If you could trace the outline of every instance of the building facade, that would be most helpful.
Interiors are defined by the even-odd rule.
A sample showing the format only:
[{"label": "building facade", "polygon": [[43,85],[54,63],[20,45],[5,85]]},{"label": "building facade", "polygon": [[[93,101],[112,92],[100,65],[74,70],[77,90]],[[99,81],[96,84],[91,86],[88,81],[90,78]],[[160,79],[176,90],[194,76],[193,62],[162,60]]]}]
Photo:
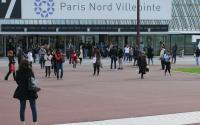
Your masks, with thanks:
[{"label": "building facade", "polygon": [[[112,44],[117,45],[122,47],[127,44],[132,46],[136,46],[136,20],[124,19],[0,19],[0,56],[5,56],[8,49],[16,50],[19,45],[24,49],[31,49],[43,45],[47,44],[54,48],[60,48],[67,52],[68,43],[72,43],[77,49],[80,43],[89,43],[97,45],[102,42],[108,45],[112,43]],[[172,4],[171,13],[172,18],[169,20],[149,19],[141,19],[141,42],[143,42],[145,47],[149,45],[153,46],[155,55],[159,55],[160,45],[161,43],[165,43],[166,49],[171,50],[172,46],[176,43],[178,46],[178,51],[184,50],[185,54],[193,54],[195,46],[199,43],[192,41],[192,35],[200,35],[200,0],[172,0]],[[0,1],[2,5],[4,1]]]}]

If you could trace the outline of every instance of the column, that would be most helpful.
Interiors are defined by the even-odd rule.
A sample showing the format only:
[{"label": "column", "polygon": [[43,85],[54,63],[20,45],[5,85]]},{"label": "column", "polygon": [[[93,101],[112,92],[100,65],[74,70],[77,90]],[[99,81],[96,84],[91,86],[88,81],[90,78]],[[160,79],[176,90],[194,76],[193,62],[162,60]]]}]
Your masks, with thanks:
[{"label": "column", "polygon": [[7,54],[6,49],[6,41],[4,36],[2,36],[4,47],[4,56],[8,55]]},{"label": "column", "polygon": [[28,36],[26,36],[26,46],[27,52],[29,49],[28,40]]}]

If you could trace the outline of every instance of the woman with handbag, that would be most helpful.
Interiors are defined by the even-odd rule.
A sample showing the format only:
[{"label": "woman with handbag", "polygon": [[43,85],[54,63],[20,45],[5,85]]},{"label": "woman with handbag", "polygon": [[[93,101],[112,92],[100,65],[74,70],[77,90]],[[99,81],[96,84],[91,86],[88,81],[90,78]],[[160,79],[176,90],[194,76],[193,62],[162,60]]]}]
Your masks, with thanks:
[{"label": "woman with handbag", "polygon": [[14,55],[12,50],[9,50],[8,53],[9,65],[8,63],[9,70],[4,79],[7,80],[8,80],[8,76],[9,77],[11,73],[13,73],[13,77],[15,81],[15,62]]},{"label": "woman with handbag", "polygon": [[29,83],[31,78],[34,78],[34,74],[30,66],[28,61],[26,60],[22,60],[19,66],[19,68],[17,72],[16,73],[16,82],[18,86],[16,89],[13,97],[19,100],[20,102],[20,118],[22,125],[25,125],[25,116],[26,100],[30,100],[29,101],[31,107],[33,120],[34,125],[37,125],[37,115],[36,104],[36,100],[38,97],[37,93],[38,92],[29,90]]},{"label": "woman with handbag", "polygon": [[146,57],[143,51],[141,52],[140,53],[138,60],[139,74],[141,74],[141,79],[144,79],[144,74],[146,74],[147,63],[146,58]]},{"label": "woman with handbag", "polygon": [[95,76],[96,75],[96,71],[97,72],[97,76],[99,76],[100,68],[101,65],[102,67],[101,60],[101,55],[99,49],[95,48],[94,50],[93,61],[93,65],[94,71],[93,76]]}]

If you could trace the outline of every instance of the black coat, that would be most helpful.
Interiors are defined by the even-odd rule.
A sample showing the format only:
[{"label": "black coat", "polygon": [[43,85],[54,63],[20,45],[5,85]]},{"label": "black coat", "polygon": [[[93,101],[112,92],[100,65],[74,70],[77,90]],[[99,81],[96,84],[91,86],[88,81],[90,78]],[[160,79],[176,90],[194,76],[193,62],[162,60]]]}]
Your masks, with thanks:
[{"label": "black coat", "polygon": [[153,48],[152,47],[148,47],[147,52],[147,58],[153,58],[154,54],[153,53]]},{"label": "black coat", "polygon": [[24,71],[19,71],[19,69],[16,73],[16,82],[18,85],[18,87],[16,89],[13,97],[18,99],[21,100],[26,100],[37,99],[38,97],[37,93],[33,91],[29,91],[28,88],[28,82],[30,77],[34,77],[34,75],[31,69],[28,69]]},{"label": "black coat", "polygon": [[145,74],[146,73],[146,69],[147,65],[146,56],[144,55],[140,55],[138,59],[139,73]]}]

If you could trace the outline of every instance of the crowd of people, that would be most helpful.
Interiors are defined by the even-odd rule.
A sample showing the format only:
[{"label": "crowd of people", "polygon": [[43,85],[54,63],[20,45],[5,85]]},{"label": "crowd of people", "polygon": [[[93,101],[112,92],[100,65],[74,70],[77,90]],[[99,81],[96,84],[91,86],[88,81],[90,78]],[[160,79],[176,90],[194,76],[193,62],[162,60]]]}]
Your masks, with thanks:
[{"label": "crowd of people", "polygon": [[[59,79],[63,79],[63,63],[65,63],[66,59],[65,60],[66,56],[69,60],[69,64],[71,64],[74,66],[71,66],[75,69],[78,63],[82,64],[83,59],[87,57],[87,52],[83,46],[83,44],[81,44],[77,50],[72,46],[74,45],[69,44],[69,48],[67,52],[67,54],[60,49],[52,49],[47,47],[41,46],[37,53],[39,54],[36,56],[33,51],[34,50],[29,49],[28,51],[23,51],[19,46],[17,50],[18,64],[20,64],[21,60],[26,59],[29,63],[32,68],[32,64],[37,62],[37,59],[40,64],[41,69],[45,69],[45,77],[51,77],[51,70],[53,70],[54,75]],[[142,50],[140,50],[140,47],[134,47],[127,45],[123,47],[119,47],[114,45],[110,45],[110,47],[108,50],[108,56],[110,57],[111,61],[110,65],[110,69],[115,69],[122,70],[123,68],[123,62],[133,62],[133,66],[138,66],[139,68],[139,73],[144,69],[148,69],[149,65],[153,65],[154,63],[153,59],[154,57],[154,50],[152,46],[147,46],[146,51]],[[161,46],[160,55],[161,64],[162,70],[167,70],[164,72],[168,71],[171,76],[170,69],[171,62],[176,64],[176,61],[177,45],[175,44],[172,48],[172,55],[171,55],[169,50],[165,50],[165,49],[164,45]],[[102,62],[100,61],[103,56],[102,57],[101,50],[102,49],[97,46],[93,46],[91,53],[91,57],[90,57],[93,61],[94,73],[95,75],[97,70],[99,76],[99,71],[100,71],[99,67],[102,67]],[[14,55],[12,50],[9,50],[7,54],[8,55],[9,63],[9,71],[5,77],[5,80],[8,80],[9,75],[13,72],[13,78],[15,79],[15,63]],[[200,54],[199,49],[197,48],[195,53],[197,66],[198,64],[198,58]],[[143,78],[143,76],[140,77]]]},{"label": "crowd of people", "polygon": [[[38,97],[37,92],[29,91],[28,88],[28,82],[30,77],[35,77],[32,67],[33,63],[37,62],[37,57],[34,56],[31,49],[25,52],[19,47],[18,49],[17,56],[19,66],[16,72],[15,66],[16,62],[15,61],[14,55],[12,50],[9,50],[7,54],[9,61],[8,67],[9,65],[9,70],[5,77],[5,80],[8,80],[9,75],[13,72],[13,77],[16,82],[18,86],[14,94],[14,98],[19,99],[20,103],[20,119],[23,125],[25,125],[25,116],[26,100],[29,100],[32,112],[34,125],[37,125],[37,115],[36,100]],[[154,49],[150,46],[147,47],[146,52],[143,50],[141,51],[139,47],[132,47],[127,44],[124,48],[112,45],[109,50],[108,55],[110,58],[110,69],[123,70],[123,62],[131,62],[133,61],[132,65],[139,68],[138,73],[142,76],[140,76],[143,80],[145,72],[149,72],[149,65],[153,65]],[[60,49],[52,49],[41,46],[38,52],[39,56],[38,55],[38,60],[41,69],[45,69],[45,77],[51,77],[52,70],[58,80],[63,79],[64,67],[63,63],[67,62],[66,61],[66,54]],[[161,69],[164,70],[165,76],[167,72],[171,75],[171,63],[176,63],[176,57],[177,45],[172,46],[172,56],[169,50],[166,50],[163,44],[161,47],[160,53]],[[97,47],[93,47],[91,54],[92,63],[93,67],[93,76],[99,76],[101,67],[103,69],[101,50]],[[71,64],[74,69],[78,63],[82,63],[85,54],[83,53],[85,52],[82,45],[81,45],[78,50],[72,49],[69,54],[69,64]],[[200,52],[198,46],[197,48],[194,55],[199,58]],[[195,60],[199,66],[198,59]],[[118,65],[117,63],[118,60]]]}]

